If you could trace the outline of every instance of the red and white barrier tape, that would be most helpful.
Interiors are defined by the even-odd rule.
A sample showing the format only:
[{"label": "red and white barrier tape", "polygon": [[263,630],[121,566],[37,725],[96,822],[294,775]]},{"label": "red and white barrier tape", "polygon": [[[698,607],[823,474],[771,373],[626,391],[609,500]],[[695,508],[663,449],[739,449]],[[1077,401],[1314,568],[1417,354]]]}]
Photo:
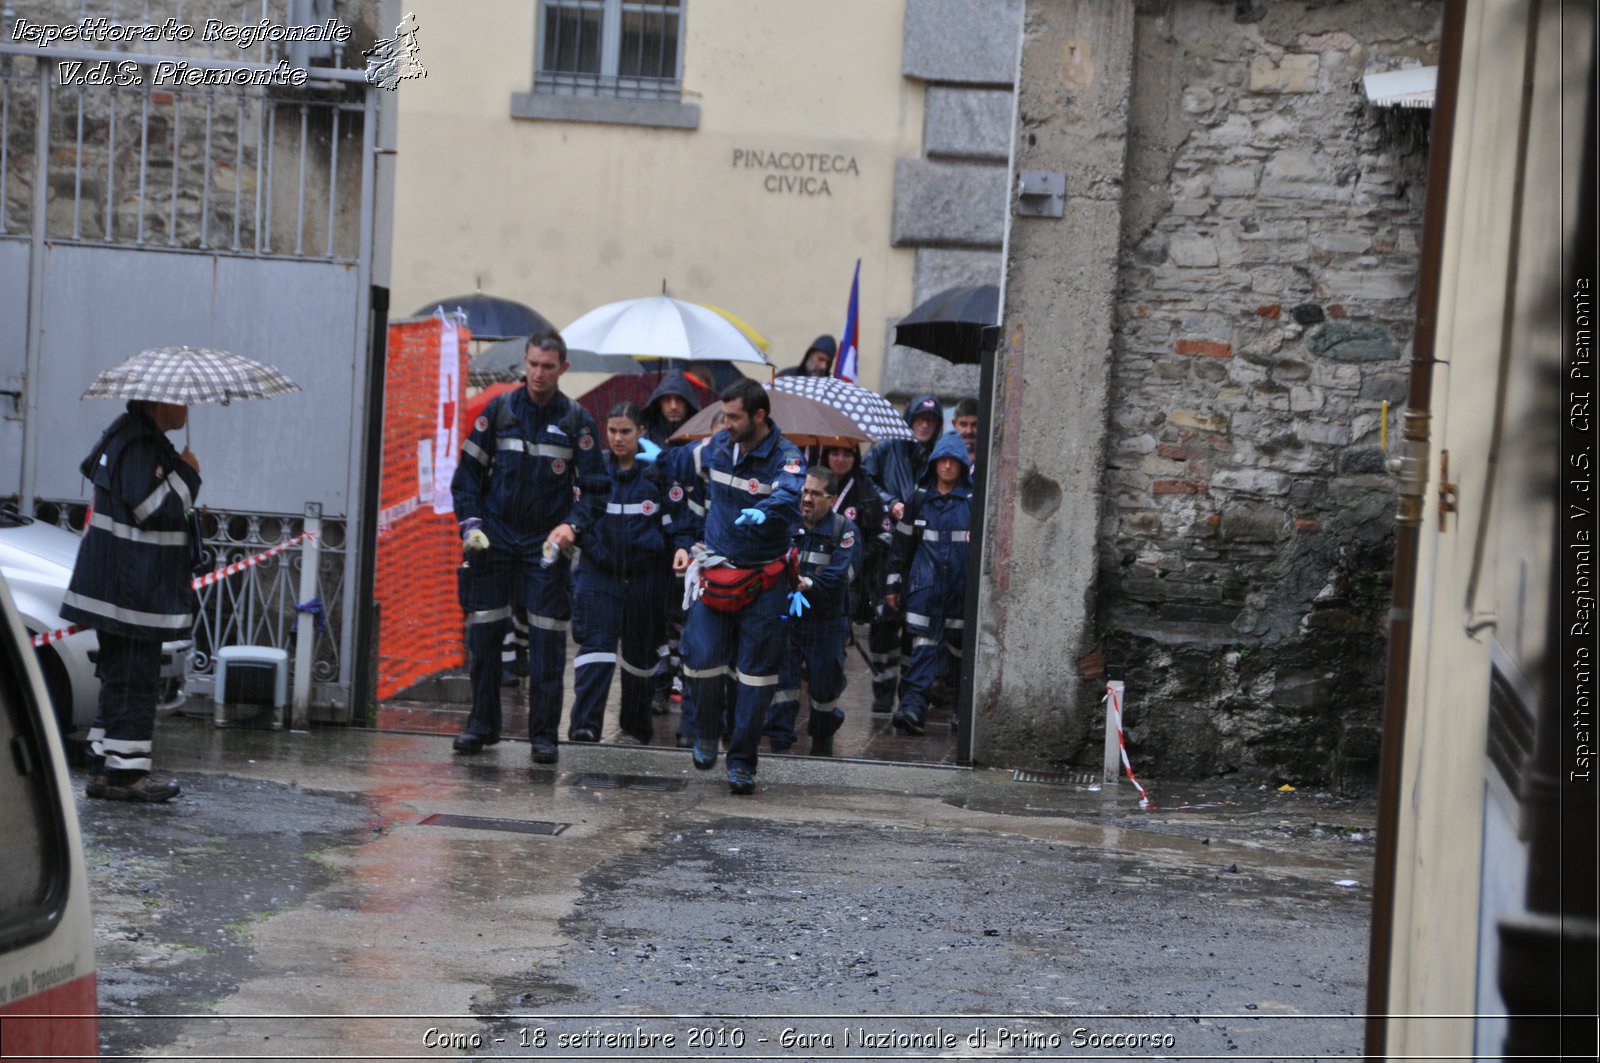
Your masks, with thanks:
[{"label": "red and white barrier tape", "polygon": [[1123,767],[1127,776],[1140,793],[1140,808],[1147,810],[1153,807],[1144,788],[1134,776],[1125,743],[1123,726],[1122,707],[1114,686],[1107,684],[1105,700],[1109,701],[1116,721],[1117,738]]},{"label": "red and white barrier tape", "polygon": [[296,545],[306,539],[314,537],[315,532],[304,532],[263,552],[240,560],[195,579],[192,584],[193,589],[198,590],[216,583],[223,579],[249,568]]},{"label": "red and white barrier tape", "polygon": [[[261,553],[247,557],[194,579],[191,584],[192,589],[199,590],[245,570],[294,546],[307,539],[315,536],[316,532],[304,532]],[[35,634],[30,641],[32,646],[37,648],[89,629],[80,625],[73,625],[66,628]]]}]

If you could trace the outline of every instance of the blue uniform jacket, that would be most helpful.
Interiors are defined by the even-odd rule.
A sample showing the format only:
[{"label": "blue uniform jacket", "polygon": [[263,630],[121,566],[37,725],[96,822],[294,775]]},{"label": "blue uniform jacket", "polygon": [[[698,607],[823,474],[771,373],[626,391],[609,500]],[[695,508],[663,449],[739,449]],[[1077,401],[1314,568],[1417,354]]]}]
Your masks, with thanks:
[{"label": "blue uniform jacket", "polygon": [[915,492],[930,459],[928,446],[915,440],[898,439],[884,441],[873,446],[862,460],[862,468],[882,498],[886,511],[896,502],[907,502]]},{"label": "blue uniform jacket", "polygon": [[803,592],[810,606],[801,616],[803,622],[820,623],[845,619],[848,591],[854,578],[861,534],[854,522],[837,513],[830,513],[813,528],[805,528],[803,522],[794,542],[799,551],[800,573],[814,582]]},{"label": "blue uniform jacket", "polygon": [[613,456],[608,454],[604,465],[611,481],[611,491],[605,503],[604,513],[585,536],[582,563],[614,576],[635,576],[652,567],[666,571],[684,494],[680,488],[674,501],[670,485],[664,488],[647,465],[638,462],[629,470],[620,470]]},{"label": "blue uniform jacket", "polygon": [[[789,548],[791,529],[799,520],[798,500],[804,481],[804,464],[798,449],[783,437],[775,422],[766,438],[752,450],[742,449],[736,464],[728,431],[720,430],[693,455],[707,496],[703,540],[712,552],[723,555],[735,566],[748,567],[764,564],[782,556]],[[767,516],[763,524],[735,524],[741,509],[760,508]]]},{"label": "blue uniform jacket", "polygon": [[[959,599],[965,594],[965,570],[971,526],[971,479],[964,442],[952,431],[936,441],[921,485],[908,502],[902,520],[896,524],[892,548],[893,553],[886,591],[909,596],[932,589],[939,600]],[[958,458],[962,472],[960,480],[948,494],[941,494],[936,487],[935,463],[942,457]]]},{"label": "blue uniform jacket", "polygon": [[451,486],[455,513],[461,522],[476,518],[494,546],[517,550],[537,547],[557,524],[568,523],[582,536],[602,511],[611,486],[601,454],[601,443],[592,416],[558,390],[549,403],[536,406],[524,387],[495,397],[477,420],[463,445]]},{"label": "blue uniform jacket", "polygon": [[146,415],[131,412],[114,421],[79,468],[93,484],[93,511],[60,612],[67,621],[130,638],[164,641],[190,637],[197,598],[191,584],[190,530],[186,515],[200,489],[200,475],[181,459],[175,447]]}]

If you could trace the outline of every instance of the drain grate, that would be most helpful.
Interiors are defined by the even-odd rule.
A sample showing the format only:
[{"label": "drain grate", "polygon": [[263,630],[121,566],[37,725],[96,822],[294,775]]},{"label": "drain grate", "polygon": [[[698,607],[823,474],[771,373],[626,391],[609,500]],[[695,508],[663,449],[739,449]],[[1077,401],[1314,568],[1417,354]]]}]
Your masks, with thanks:
[{"label": "drain grate", "polygon": [[446,814],[432,814],[421,821],[422,825],[428,825],[551,836],[558,835],[568,828],[571,824],[545,821],[533,821]]},{"label": "drain grate", "polygon": [[569,785],[598,789],[626,789],[662,792],[671,792],[685,789],[686,779],[647,776],[643,775],[586,772],[576,774],[570,778]]},{"label": "drain grate", "polygon": [[1099,781],[1096,775],[1089,773],[1067,773],[1026,771],[1018,769],[1013,772],[1013,781],[1038,783],[1054,785],[1091,785]]}]

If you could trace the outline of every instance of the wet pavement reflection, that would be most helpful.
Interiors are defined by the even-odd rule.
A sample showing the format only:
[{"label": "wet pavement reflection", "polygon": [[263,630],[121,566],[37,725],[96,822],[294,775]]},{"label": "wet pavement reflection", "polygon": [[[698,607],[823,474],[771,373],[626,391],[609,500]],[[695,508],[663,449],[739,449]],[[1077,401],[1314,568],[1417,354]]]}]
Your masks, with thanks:
[{"label": "wet pavement reflection", "polygon": [[[214,728],[207,718],[163,719],[157,757],[184,784],[184,797],[162,807],[79,801],[93,879],[106,1054],[364,1058],[642,1054],[779,1058],[994,1053],[1004,1028],[1008,1054],[1065,1054],[1074,1024],[1119,1030],[1112,1015],[1206,1016],[1152,1022],[1187,1051],[1273,1055],[1359,1052],[1360,1022],[1320,1017],[1361,1011],[1373,813],[1371,802],[1226,784],[1149,785],[1158,807],[1142,811],[1133,790],[975,768],[764,756],[755,797],[731,797],[720,772],[697,773],[683,749],[564,745],[555,768],[532,766],[525,743],[503,743],[475,757],[451,756],[449,737],[326,727],[303,733]],[[944,1045],[948,1031],[987,1037],[982,1047]]]}]

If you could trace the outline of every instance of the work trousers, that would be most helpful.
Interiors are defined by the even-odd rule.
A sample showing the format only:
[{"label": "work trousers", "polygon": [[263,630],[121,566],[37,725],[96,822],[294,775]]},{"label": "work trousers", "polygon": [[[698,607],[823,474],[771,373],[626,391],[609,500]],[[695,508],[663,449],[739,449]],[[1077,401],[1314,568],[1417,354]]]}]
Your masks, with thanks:
[{"label": "work trousers", "polygon": [[654,568],[635,576],[613,575],[584,563],[577,571],[573,631],[580,648],[575,659],[575,689],[569,731],[588,730],[601,734],[605,705],[618,664],[623,669],[620,725],[625,732],[648,744],[654,732],[650,704],[659,663],[664,621],[660,607],[663,572]]},{"label": "work trousers", "polygon": [[942,595],[930,589],[912,593],[907,602],[905,612],[906,629],[911,639],[911,654],[900,688],[900,709],[920,722],[925,719],[930,691],[935,680],[947,674],[959,674],[959,661],[963,653],[964,605],[962,595]]},{"label": "work trousers", "polygon": [[501,648],[514,603],[520,603],[526,611],[528,627],[529,736],[556,742],[563,697],[563,676],[571,612],[570,567],[565,557],[559,557],[550,567],[542,567],[540,546],[511,550],[494,545],[487,550],[471,554],[458,572],[459,601],[465,613],[473,705],[464,733],[489,740],[501,736]]},{"label": "work trousers", "polygon": [[874,698],[892,703],[901,677],[904,613],[880,604],[868,626],[868,655],[872,676]]},{"label": "work trousers", "polygon": [[[825,737],[836,730],[844,717],[834,717],[834,711],[846,685],[844,670],[846,647],[849,637],[848,620],[841,615],[822,621],[786,619],[783,625],[787,636],[787,650],[780,672],[780,679],[765,729],[773,751],[780,751],[795,743],[801,681],[807,683],[811,704],[807,732],[813,737]],[[824,725],[820,721],[825,717],[834,722]]]},{"label": "work trousers", "polygon": [[728,767],[756,772],[759,746],[769,706],[778,686],[784,635],[782,620],[787,607],[788,583],[782,579],[737,613],[720,612],[696,601],[687,613],[682,643],[683,675],[695,698],[695,733],[702,744],[715,744],[721,736],[730,688],[734,691],[731,735],[727,756]]},{"label": "work trousers", "polygon": [[156,711],[160,696],[161,644],[159,640],[135,638],[100,631],[97,670],[101,683],[94,722],[88,736],[92,756],[103,759],[107,773],[119,773],[115,781],[121,785],[151,770]]}]

